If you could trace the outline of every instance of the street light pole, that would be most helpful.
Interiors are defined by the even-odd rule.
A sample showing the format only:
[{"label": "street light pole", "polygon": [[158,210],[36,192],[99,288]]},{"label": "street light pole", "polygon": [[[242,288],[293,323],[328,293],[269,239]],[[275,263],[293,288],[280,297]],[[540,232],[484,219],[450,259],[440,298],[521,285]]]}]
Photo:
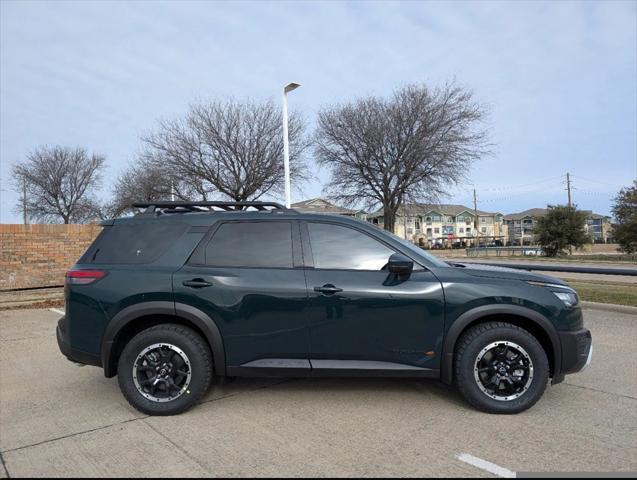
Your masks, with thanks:
[{"label": "street light pole", "polygon": [[283,90],[283,103],[282,116],[283,118],[284,164],[285,188],[286,208],[290,208],[291,203],[290,184],[289,150],[288,127],[288,117],[287,94],[302,85],[292,82],[285,86]]}]

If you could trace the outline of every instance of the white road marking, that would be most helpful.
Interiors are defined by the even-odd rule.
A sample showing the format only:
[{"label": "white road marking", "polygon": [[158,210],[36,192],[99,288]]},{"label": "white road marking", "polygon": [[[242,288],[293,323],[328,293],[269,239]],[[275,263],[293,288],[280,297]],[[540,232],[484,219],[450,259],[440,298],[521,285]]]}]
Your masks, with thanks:
[{"label": "white road marking", "polygon": [[50,308],[49,310],[56,313],[63,315],[65,314],[65,311],[58,309],[54,308]]},{"label": "white road marking", "polygon": [[458,459],[477,468],[481,469],[496,475],[503,478],[516,478],[516,473],[503,467],[499,466],[495,464],[471,455],[466,453],[463,453],[457,456]]}]

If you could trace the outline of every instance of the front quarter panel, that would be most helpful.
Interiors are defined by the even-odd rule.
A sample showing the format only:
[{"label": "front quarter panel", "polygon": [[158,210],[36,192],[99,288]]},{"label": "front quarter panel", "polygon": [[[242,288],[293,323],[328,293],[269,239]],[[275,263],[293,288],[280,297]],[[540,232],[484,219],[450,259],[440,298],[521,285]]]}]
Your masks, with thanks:
[{"label": "front quarter panel", "polygon": [[561,371],[562,351],[559,339],[559,331],[574,331],[582,328],[583,321],[580,307],[568,308],[546,287],[529,285],[526,281],[509,278],[504,279],[493,277],[480,277],[464,274],[461,268],[451,267],[436,269],[435,273],[442,282],[446,303],[445,338],[443,350],[443,364],[441,370],[441,379],[447,383],[451,383],[453,378],[453,358],[456,341],[466,327],[475,321],[490,315],[514,315],[525,318],[540,328],[547,334],[553,353],[553,373],[558,376]]},{"label": "front quarter panel", "polygon": [[510,305],[517,306],[532,310],[548,319],[557,330],[571,331],[582,328],[582,318],[580,306],[569,309],[547,288],[533,285],[521,280],[492,278],[493,277],[477,277],[464,274],[461,268],[450,268],[435,269],[434,272],[442,282],[446,303],[446,320],[445,331],[447,331],[456,319],[470,310],[489,305]]}]

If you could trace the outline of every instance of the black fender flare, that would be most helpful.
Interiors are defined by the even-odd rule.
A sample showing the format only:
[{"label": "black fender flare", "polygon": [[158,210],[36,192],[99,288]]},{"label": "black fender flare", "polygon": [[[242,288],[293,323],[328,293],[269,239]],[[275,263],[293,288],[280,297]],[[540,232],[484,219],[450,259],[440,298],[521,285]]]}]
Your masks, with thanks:
[{"label": "black fender flare", "polygon": [[524,318],[533,323],[540,328],[546,333],[550,340],[553,352],[554,377],[559,375],[561,371],[561,345],[557,331],[552,322],[539,312],[526,307],[515,305],[484,305],[467,311],[460,315],[451,325],[445,337],[443,344],[443,349],[441,367],[441,379],[444,383],[451,384],[453,381],[453,372],[454,350],[456,342],[460,335],[467,326],[476,320],[491,315],[513,315]]},{"label": "black fender flare", "polygon": [[159,314],[179,317],[193,324],[204,334],[213,354],[215,375],[225,375],[226,370],[225,359],[225,352],[222,335],[215,321],[203,311],[189,305],[168,301],[151,301],[140,303],[124,308],[111,319],[103,335],[101,345],[101,358],[105,376],[110,378],[116,375],[113,347],[119,334],[123,328],[143,316]]}]

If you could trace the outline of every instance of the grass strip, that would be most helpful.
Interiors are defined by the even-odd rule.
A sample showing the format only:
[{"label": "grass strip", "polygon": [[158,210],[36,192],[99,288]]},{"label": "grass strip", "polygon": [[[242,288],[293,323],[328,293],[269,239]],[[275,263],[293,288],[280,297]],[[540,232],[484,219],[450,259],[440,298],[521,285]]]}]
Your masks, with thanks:
[{"label": "grass strip", "polygon": [[637,284],[628,284],[616,282],[584,281],[567,279],[568,284],[578,292],[581,300],[586,301],[631,306],[637,306]]}]

